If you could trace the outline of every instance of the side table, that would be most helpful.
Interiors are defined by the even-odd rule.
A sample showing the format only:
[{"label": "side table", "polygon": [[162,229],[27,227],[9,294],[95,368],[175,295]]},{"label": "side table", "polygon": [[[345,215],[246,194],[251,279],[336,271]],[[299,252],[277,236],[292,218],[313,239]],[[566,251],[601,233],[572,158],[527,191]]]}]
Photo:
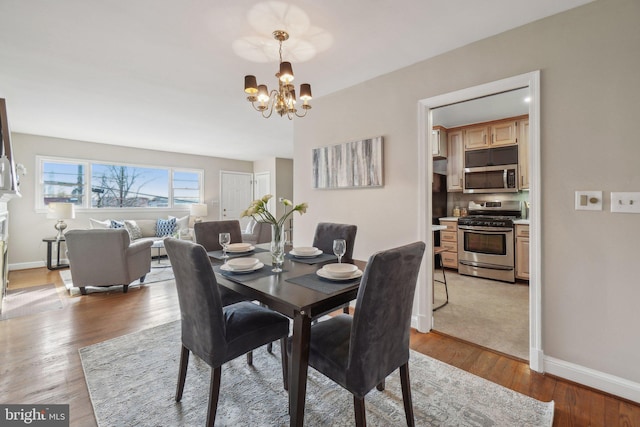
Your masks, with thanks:
[{"label": "side table", "polygon": [[[69,264],[60,264],[60,243],[65,242],[65,238],[59,239],[55,237],[42,238],[43,242],[47,242],[47,268],[50,270],[57,270],[69,267]],[[52,266],[52,247],[53,243],[57,243],[57,253],[56,264]]]}]

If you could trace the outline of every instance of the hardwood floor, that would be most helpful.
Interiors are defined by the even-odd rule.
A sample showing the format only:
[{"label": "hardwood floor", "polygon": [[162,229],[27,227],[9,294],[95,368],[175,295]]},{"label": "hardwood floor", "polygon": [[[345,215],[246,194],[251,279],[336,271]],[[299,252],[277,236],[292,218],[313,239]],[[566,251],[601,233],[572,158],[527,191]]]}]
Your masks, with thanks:
[{"label": "hardwood floor", "polygon": [[[69,297],[57,273],[43,268],[10,272],[10,289],[54,282],[64,303],[63,309],[0,321],[0,389],[2,403],[70,404],[71,426],[96,426],[82,370],[78,349],[95,343],[178,319],[179,310],[174,282],[155,283],[132,289],[125,295],[120,291],[74,297]],[[526,363],[463,341],[437,333],[422,334],[412,331],[411,347],[417,351],[542,401],[555,400],[554,426],[640,426],[640,405],[599,392],[550,376],[532,372]]]}]

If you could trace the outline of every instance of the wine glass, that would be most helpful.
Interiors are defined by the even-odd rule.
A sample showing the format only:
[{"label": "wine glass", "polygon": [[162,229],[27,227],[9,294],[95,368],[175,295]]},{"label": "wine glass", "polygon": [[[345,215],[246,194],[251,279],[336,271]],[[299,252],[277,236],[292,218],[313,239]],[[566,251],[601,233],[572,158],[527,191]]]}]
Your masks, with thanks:
[{"label": "wine glass", "polygon": [[223,249],[223,255],[224,263],[226,264],[229,257],[227,253],[227,246],[230,242],[231,238],[229,233],[219,233],[219,242]]},{"label": "wine glass", "polygon": [[344,254],[345,254],[346,250],[346,241],[343,239],[335,239],[333,242],[333,250],[338,259],[338,263],[341,263],[341,259]]}]

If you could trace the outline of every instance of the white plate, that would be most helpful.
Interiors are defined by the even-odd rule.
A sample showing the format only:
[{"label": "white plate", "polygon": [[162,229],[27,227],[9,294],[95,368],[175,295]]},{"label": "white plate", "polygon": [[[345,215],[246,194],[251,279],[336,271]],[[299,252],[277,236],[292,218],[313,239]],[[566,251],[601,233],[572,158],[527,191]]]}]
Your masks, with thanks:
[{"label": "white plate", "polygon": [[221,265],[220,270],[233,273],[236,274],[241,274],[250,273],[257,270],[261,269],[265,265],[261,262],[260,262],[251,268],[246,270],[235,270],[226,264]]},{"label": "white plate", "polygon": [[326,279],[334,281],[344,281],[353,279],[361,277],[364,273],[360,270],[358,270],[349,277],[343,278],[338,278],[331,276],[323,269],[320,269],[315,273],[319,276]]},{"label": "white plate", "polygon": [[251,257],[235,257],[237,258],[232,258],[227,261],[225,265],[229,266],[232,270],[236,271],[249,270],[255,267],[259,263],[258,259]]},{"label": "white plate", "polygon": [[232,247],[228,247],[227,250],[228,253],[241,253],[253,251],[255,248],[255,246],[251,245],[247,247],[235,247],[237,248]]},{"label": "white plate", "polygon": [[323,254],[323,251],[318,249],[315,253],[309,254],[304,254],[304,255],[296,253],[294,249],[293,248],[290,252],[291,255],[298,258],[313,258]]}]

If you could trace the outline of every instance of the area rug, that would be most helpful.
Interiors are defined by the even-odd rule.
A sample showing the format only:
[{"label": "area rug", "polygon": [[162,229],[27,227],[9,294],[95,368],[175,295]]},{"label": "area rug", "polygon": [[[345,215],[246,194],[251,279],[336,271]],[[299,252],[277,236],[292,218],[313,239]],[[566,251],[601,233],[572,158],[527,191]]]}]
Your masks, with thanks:
[{"label": "area rug", "polygon": [[39,286],[7,290],[6,295],[2,303],[2,312],[0,316],[0,320],[4,320],[8,319],[53,310],[63,309],[64,305],[58,294],[54,284],[46,284]]},{"label": "area rug", "polygon": [[[146,276],[143,285],[174,279],[173,271],[171,267],[166,267],[162,268],[152,268],[150,272]],[[72,278],[70,270],[61,270],[59,273],[62,280],[66,288],[71,296],[81,295],[80,289],[74,286],[72,282]],[[87,293],[93,293],[117,291],[122,291],[122,286],[104,287],[93,287],[90,286],[86,287]],[[136,280],[129,285],[129,290],[139,288],[141,284],[139,280]]]},{"label": "area rug", "polygon": [[[192,426],[204,424],[209,390],[210,368],[195,356],[191,355],[182,402],[177,404],[174,399],[180,354],[180,321],[169,323],[79,349],[89,393],[99,427],[118,426]],[[416,426],[552,426],[554,402],[543,403],[421,354],[412,351],[410,362],[411,385]],[[275,348],[272,354],[261,348],[254,352],[254,366],[248,366],[243,356],[223,365],[216,426],[289,426],[287,395],[282,385],[279,349]],[[308,378],[305,417],[305,424],[311,426],[354,426],[353,399],[349,393],[310,367]],[[398,371],[387,377],[385,392],[374,390],[366,396],[367,421],[370,426],[406,425]]]}]

